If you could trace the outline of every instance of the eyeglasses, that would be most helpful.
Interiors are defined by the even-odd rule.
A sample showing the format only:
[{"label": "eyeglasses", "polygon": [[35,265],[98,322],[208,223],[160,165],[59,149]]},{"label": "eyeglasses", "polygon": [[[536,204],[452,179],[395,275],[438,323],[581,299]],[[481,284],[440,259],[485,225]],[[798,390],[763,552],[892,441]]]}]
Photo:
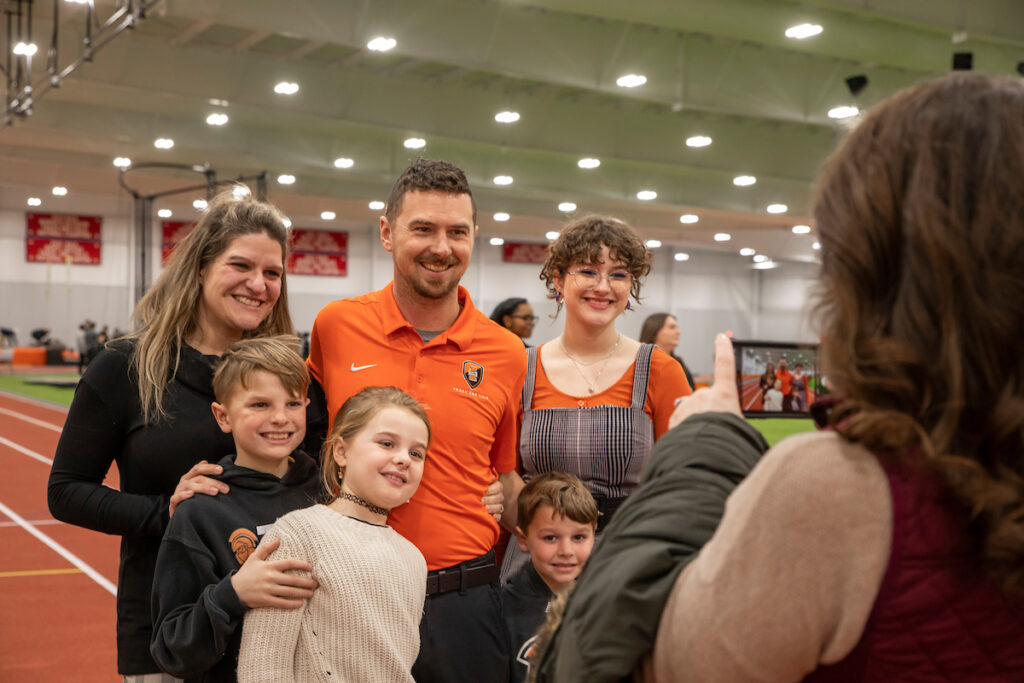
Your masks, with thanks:
[{"label": "eyeglasses", "polygon": [[526,321],[535,322],[539,320],[539,317],[535,315],[512,315],[511,318],[518,319]]},{"label": "eyeglasses", "polygon": [[596,286],[601,282],[602,278],[606,278],[610,288],[621,291],[630,288],[632,277],[630,273],[623,271],[613,271],[604,275],[595,269],[589,268],[581,268],[574,272],[571,271],[567,274],[572,275],[578,287],[587,288],[591,288]]}]

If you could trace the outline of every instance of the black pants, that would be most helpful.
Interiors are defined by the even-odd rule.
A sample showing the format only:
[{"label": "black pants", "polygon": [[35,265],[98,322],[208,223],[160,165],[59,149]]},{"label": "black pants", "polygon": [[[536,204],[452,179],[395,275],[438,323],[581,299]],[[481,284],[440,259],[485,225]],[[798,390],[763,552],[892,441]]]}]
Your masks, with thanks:
[{"label": "black pants", "polygon": [[413,677],[419,683],[506,683],[509,679],[510,666],[508,648],[508,637],[501,607],[501,593],[498,582],[467,589],[464,595],[457,591],[427,596],[420,626],[421,650],[412,670]]}]

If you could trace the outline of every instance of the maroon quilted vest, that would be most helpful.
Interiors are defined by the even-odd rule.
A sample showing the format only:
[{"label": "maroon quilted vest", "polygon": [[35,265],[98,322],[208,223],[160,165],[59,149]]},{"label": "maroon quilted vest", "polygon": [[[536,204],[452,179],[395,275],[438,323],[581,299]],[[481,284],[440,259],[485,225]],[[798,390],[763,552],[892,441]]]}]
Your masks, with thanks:
[{"label": "maroon quilted vest", "polygon": [[881,462],[888,476],[893,504],[893,538],[890,558],[878,595],[859,643],[843,661],[817,669],[804,681],[878,682],[915,681],[992,682],[1024,681],[1024,605],[1009,603],[995,586],[981,578],[972,568],[969,544],[963,523],[942,503],[942,492],[936,481],[921,470],[891,465]]}]

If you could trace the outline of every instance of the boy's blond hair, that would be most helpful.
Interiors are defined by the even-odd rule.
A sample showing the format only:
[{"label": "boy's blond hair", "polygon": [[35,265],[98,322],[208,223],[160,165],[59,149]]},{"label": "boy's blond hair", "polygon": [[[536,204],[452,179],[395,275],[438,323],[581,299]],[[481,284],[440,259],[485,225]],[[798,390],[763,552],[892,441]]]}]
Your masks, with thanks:
[{"label": "boy's blond hair", "polygon": [[562,472],[547,472],[532,478],[520,492],[517,501],[517,523],[520,530],[525,534],[537,511],[542,505],[549,505],[553,510],[553,514],[583,524],[587,524],[596,528],[599,515],[596,501],[577,476]]},{"label": "boy's blond hair", "polygon": [[304,398],[307,393],[310,382],[310,377],[304,361],[298,353],[299,341],[295,335],[279,335],[240,340],[232,344],[219,361],[212,381],[212,385],[217,402],[225,404],[239,387],[248,388],[249,378],[257,371],[266,371],[278,377],[288,392]]}]

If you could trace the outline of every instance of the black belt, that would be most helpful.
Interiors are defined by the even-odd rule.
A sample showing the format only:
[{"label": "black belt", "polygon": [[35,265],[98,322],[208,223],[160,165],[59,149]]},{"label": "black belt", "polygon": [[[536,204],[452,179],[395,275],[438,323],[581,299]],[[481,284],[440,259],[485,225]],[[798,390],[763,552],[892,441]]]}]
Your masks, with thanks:
[{"label": "black belt", "polygon": [[602,496],[594,496],[599,513],[597,524],[597,531],[601,532],[609,523],[617,510],[625,500],[625,498],[610,498]]},{"label": "black belt", "polygon": [[495,554],[493,549],[484,555],[448,568],[428,572],[426,583],[426,596],[458,591],[463,594],[469,589],[497,581],[499,577],[499,569],[495,561]]}]

